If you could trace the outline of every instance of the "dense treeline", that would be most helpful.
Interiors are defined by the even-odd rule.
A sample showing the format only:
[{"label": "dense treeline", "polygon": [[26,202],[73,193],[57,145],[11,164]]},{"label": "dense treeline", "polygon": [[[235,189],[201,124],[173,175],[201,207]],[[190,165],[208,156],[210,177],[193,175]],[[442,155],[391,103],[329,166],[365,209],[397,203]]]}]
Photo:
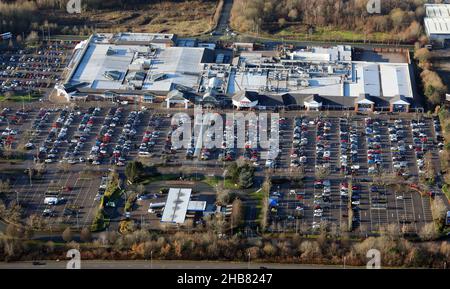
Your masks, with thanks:
[{"label": "dense treeline", "polygon": [[[167,2],[183,2],[186,0],[110,0],[106,1],[102,0],[82,0],[82,5],[87,9],[133,9],[140,5]],[[36,6],[41,9],[65,9],[66,5],[69,0],[2,0],[0,3],[7,4],[11,4],[20,6],[25,4],[26,5],[34,4]],[[202,0],[205,2],[216,2],[216,0]]]},{"label": "dense treeline", "polygon": [[369,14],[367,10],[368,0],[259,0],[253,1],[235,0],[232,15],[231,24],[236,29],[249,32],[270,31],[278,30],[293,24],[301,24],[313,27],[333,26],[337,28],[368,33],[383,32],[396,33],[401,39],[410,40],[418,37],[421,31],[420,23],[425,13],[424,4],[426,0],[383,0],[381,4],[381,14]]},{"label": "dense treeline", "polygon": [[0,235],[0,260],[5,261],[51,259],[64,259],[68,248],[80,248],[82,260],[112,260],[149,259],[152,255],[153,259],[180,260],[224,260],[247,261],[249,253],[253,262],[261,261],[288,262],[310,264],[342,264],[345,257],[346,265],[353,265],[364,266],[367,261],[366,253],[371,249],[378,249],[381,254],[382,266],[421,267],[443,268],[445,262],[450,262],[450,245],[446,242],[413,243],[400,237],[394,232],[386,232],[380,237],[370,237],[361,242],[353,242],[348,239],[336,240],[331,238],[324,231],[318,238],[310,239],[297,235],[291,237],[283,236],[268,238],[263,238],[253,241],[235,236],[223,239],[213,232],[205,233],[187,234],[182,232],[170,235],[165,235],[145,230],[139,230],[129,234],[121,235],[115,232],[109,232],[94,238],[86,231],[80,235],[84,243],[78,243],[71,241],[73,237],[69,230],[64,231],[63,238],[67,244],[44,243],[23,241],[22,237],[24,233],[19,233],[13,228],[7,228],[7,235]]}]

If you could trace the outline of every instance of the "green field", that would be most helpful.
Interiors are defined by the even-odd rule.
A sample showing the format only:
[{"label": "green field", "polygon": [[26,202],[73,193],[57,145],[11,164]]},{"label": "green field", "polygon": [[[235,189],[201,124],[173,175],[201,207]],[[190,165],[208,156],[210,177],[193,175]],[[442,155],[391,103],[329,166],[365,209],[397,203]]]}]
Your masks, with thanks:
[{"label": "green field", "polygon": [[39,100],[42,96],[41,94],[17,94],[10,96],[0,95],[0,102],[10,101],[15,102],[30,102]]},{"label": "green field", "polygon": [[259,35],[263,37],[300,41],[307,41],[328,42],[332,41],[341,42],[356,42],[360,43],[365,42],[388,43],[398,42],[398,38],[395,34],[378,32],[365,34],[364,32],[344,30],[340,30],[334,27],[318,27],[313,33],[309,34],[304,26],[297,25],[293,25],[272,33],[264,33]]}]

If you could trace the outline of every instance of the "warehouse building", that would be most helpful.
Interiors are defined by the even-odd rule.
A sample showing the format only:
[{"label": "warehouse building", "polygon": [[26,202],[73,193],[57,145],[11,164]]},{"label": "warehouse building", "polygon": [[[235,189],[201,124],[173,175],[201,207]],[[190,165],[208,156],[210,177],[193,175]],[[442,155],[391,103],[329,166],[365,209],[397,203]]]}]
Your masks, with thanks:
[{"label": "warehouse building", "polygon": [[205,63],[214,63],[215,59],[214,50],[202,47],[174,47],[176,39],[175,35],[134,33],[121,33],[116,35],[108,34],[94,35],[76,47],[73,57],[69,65],[70,72],[64,82],[56,86],[58,93],[70,100],[75,100],[82,95],[95,95],[107,99],[106,94],[113,94],[118,98],[133,98],[139,101],[153,101],[157,96],[166,97],[172,90],[181,89],[188,92],[197,92],[201,81]]},{"label": "warehouse building", "polygon": [[443,46],[450,41],[450,4],[425,4],[426,14],[426,18],[424,19],[425,29],[427,34],[429,38],[432,42],[438,43]]}]

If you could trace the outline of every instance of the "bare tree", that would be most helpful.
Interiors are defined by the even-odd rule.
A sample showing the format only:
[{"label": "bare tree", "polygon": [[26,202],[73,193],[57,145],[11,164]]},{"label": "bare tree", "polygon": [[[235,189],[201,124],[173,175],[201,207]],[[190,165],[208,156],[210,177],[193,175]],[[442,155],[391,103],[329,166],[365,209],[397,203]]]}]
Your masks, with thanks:
[{"label": "bare tree", "polygon": [[69,242],[72,241],[73,237],[72,232],[70,228],[71,227],[67,227],[64,231],[63,230],[62,237],[65,242]]}]

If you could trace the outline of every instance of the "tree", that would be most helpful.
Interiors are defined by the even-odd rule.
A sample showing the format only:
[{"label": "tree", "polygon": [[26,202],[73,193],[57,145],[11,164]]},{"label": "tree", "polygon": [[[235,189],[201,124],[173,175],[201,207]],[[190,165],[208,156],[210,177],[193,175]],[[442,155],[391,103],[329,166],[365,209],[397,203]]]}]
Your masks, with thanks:
[{"label": "tree", "polygon": [[318,179],[325,179],[330,175],[330,171],[329,168],[328,168],[321,166],[316,169],[316,175]]},{"label": "tree", "polygon": [[230,219],[231,219],[231,227],[234,228],[241,226],[243,222],[244,213],[244,209],[242,201],[238,198],[237,198],[233,201],[232,206],[232,211]]},{"label": "tree", "polygon": [[140,195],[144,194],[145,192],[145,186],[143,184],[139,184],[136,188],[136,192]]},{"label": "tree", "polygon": [[29,35],[27,36],[26,41],[29,43],[36,43],[34,42],[38,41],[39,37],[36,31],[31,31]]},{"label": "tree", "polygon": [[447,208],[442,198],[440,197],[436,197],[432,202],[431,206],[432,216],[437,228],[437,230],[442,231],[445,225],[445,221],[447,210]]},{"label": "tree", "polygon": [[422,62],[428,62],[430,60],[431,56],[431,55],[430,51],[426,48],[422,48],[415,51],[414,58],[419,61]]},{"label": "tree", "polygon": [[241,189],[247,189],[253,186],[254,172],[255,170],[253,166],[249,164],[249,162],[242,160],[238,160],[227,167],[226,176],[229,179],[235,184],[238,184]]},{"label": "tree", "polygon": [[85,242],[90,242],[92,240],[92,236],[90,231],[89,228],[84,227],[81,231],[80,234],[80,239]]},{"label": "tree", "polygon": [[143,173],[144,167],[142,163],[138,161],[135,161],[128,163],[125,169],[125,174],[127,178],[130,183],[134,183],[141,175]]},{"label": "tree", "polygon": [[63,232],[62,234],[62,238],[65,242],[69,242],[72,241],[73,237],[72,232],[70,228],[71,227],[67,227]]},{"label": "tree", "polygon": [[59,162],[58,166],[61,171],[65,173],[66,173],[70,170],[71,166],[68,161],[64,161],[60,163]]},{"label": "tree", "polygon": [[253,171],[245,169],[246,170],[242,170],[239,176],[239,187],[243,189],[247,189],[253,186],[253,179],[254,175]]},{"label": "tree", "polygon": [[239,175],[239,167],[237,163],[238,162],[234,162],[229,165],[228,166],[226,172],[226,177],[230,179],[235,183],[238,181]]},{"label": "tree", "polygon": [[272,185],[270,176],[266,176],[265,180],[261,188],[263,196],[261,203],[260,224],[261,230],[264,231],[266,230],[268,225],[269,211],[269,200],[270,192]]},{"label": "tree", "polygon": [[428,100],[431,104],[436,105],[440,103],[447,89],[439,75],[435,72],[427,69],[425,69],[421,74],[423,85],[425,89],[424,93]]},{"label": "tree", "polygon": [[218,186],[214,189],[216,189],[216,198],[217,204],[222,205],[226,205],[230,204],[233,200],[235,196],[230,190],[224,190],[222,186]]},{"label": "tree", "polygon": [[299,15],[298,10],[294,8],[295,9],[291,9],[288,14],[288,17],[293,21],[295,21],[297,19]]},{"label": "tree", "polygon": [[18,238],[19,236],[19,232],[16,226],[12,224],[8,224],[8,226],[6,228],[6,235],[7,235],[14,238]]},{"label": "tree", "polygon": [[426,223],[421,229],[418,234],[419,234],[419,237],[424,241],[428,241],[436,239],[439,235],[436,229],[436,228],[435,224],[431,223]]},{"label": "tree", "polygon": [[5,181],[1,180],[0,181],[0,193],[6,193],[10,192],[11,188],[11,186],[9,180],[9,179]]}]

